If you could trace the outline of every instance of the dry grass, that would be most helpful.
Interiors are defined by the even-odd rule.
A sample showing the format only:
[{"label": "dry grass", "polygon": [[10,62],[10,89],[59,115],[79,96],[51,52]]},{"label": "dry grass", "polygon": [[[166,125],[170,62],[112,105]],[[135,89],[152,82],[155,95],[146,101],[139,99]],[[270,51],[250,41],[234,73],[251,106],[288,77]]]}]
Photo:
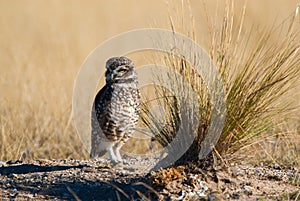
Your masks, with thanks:
[{"label": "dry grass", "polygon": [[[230,159],[242,156],[243,160],[254,150],[259,150],[253,145],[260,144],[259,149],[264,151],[272,162],[297,165],[300,158],[295,147],[299,146],[297,142],[291,142],[291,140],[277,140],[283,138],[288,139],[293,135],[298,140],[298,133],[281,124],[289,122],[291,117],[296,114],[292,103],[298,84],[300,77],[300,59],[299,52],[300,48],[299,27],[299,7],[295,7],[294,11],[278,25],[274,25],[264,28],[252,27],[245,27],[244,21],[247,8],[247,3],[237,17],[234,9],[235,3],[227,0],[224,9],[224,13],[219,21],[216,15],[217,20],[208,27],[210,46],[209,51],[222,76],[225,91],[227,112],[224,128],[218,142],[214,144],[217,152],[223,155],[231,154]],[[209,100],[213,96],[205,90],[205,83],[196,76],[191,66],[195,66],[196,62],[202,58],[197,58],[197,53],[191,50],[191,58],[196,58],[194,64],[186,64],[183,58],[175,57],[173,52],[165,56],[164,63],[183,77],[191,84],[197,95],[200,111],[198,115],[199,119],[199,127],[194,142],[182,159],[186,161],[197,160],[198,154],[203,147],[202,142],[207,137],[210,126],[212,105]],[[174,92],[179,89],[178,94],[183,97],[176,100],[168,91],[162,91],[157,98],[161,99],[167,110],[169,124],[162,126],[150,112],[146,106],[144,122],[154,133],[161,144],[165,146],[175,139],[179,127],[187,117],[181,117],[182,113],[181,106],[185,105],[186,110],[189,106],[184,102],[189,93],[176,77],[171,80]],[[184,27],[180,31],[187,35],[195,38],[195,31],[192,20],[188,29],[171,18],[171,26],[175,32],[178,27]],[[270,138],[277,139],[276,147],[272,148],[260,145],[261,143],[270,144]],[[245,156],[240,150],[244,151],[246,147],[251,147]],[[286,148],[291,151],[278,150],[278,147]],[[189,116],[186,122],[190,122],[194,120]],[[261,157],[256,157],[256,160],[266,160]],[[211,20],[208,14],[207,19],[209,25]],[[159,78],[157,83],[163,83]],[[191,134],[186,130],[186,135]],[[187,9],[183,8],[183,13]]]},{"label": "dry grass", "polygon": [[[87,3],[77,0],[71,5],[65,6],[63,1],[55,0],[46,3],[33,0],[24,2],[2,0],[0,4],[0,52],[1,56],[0,65],[0,88],[1,92],[0,101],[0,160],[6,160],[24,158],[87,158],[88,154],[83,148],[70,119],[73,84],[80,66],[91,50],[106,39],[121,32],[137,28],[143,28],[153,24],[157,27],[169,28],[168,12],[159,12],[168,10],[166,3],[158,0],[137,5],[137,1],[131,0],[125,2],[120,0],[108,1],[91,1]],[[297,1],[290,1],[280,0],[275,3],[271,0],[265,0],[263,4],[258,0],[249,2],[248,11],[245,17],[244,26],[263,26],[271,24],[277,19],[281,19],[293,11]],[[201,8],[206,4],[208,16],[215,16],[216,10],[221,12],[224,5],[221,1],[216,9],[216,1],[191,1],[191,12],[195,18],[196,37],[201,44],[208,49],[210,46],[209,31],[203,29],[208,22]],[[242,5],[236,5],[234,12],[237,18],[241,12]],[[270,38],[270,46],[277,43],[277,38]],[[175,6],[170,2],[169,7],[178,7],[179,3]],[[299,125],[299,120],[294,120],[294,125]],[[185,14],[187,20],[191,19],[189,14]],[[222,25],[213,23],[215,27]],[[142,61],[136,61],[137,65]],[[239,26],[235,23],[233,27]]]}]

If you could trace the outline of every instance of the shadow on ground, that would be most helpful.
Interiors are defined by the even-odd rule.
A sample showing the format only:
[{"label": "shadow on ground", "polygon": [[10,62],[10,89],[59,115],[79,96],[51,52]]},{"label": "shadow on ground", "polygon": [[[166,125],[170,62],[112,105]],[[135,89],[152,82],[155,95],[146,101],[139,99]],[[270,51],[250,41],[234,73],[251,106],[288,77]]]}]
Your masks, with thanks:
[{"label": "shadow on ground", "polygon": [[67,170],[73,168],[83,168],[84,166],[85,165],[71,166],[59,166],[61,165],[53,166],[42,166],[30,164],[23,164],[19,165],[4,167],[0,167],[0,174],[3,175],[18,174],[24,174],[40,172],[47,172],[58,171]]},{"label": "shadow on ground", "polygon": [[94,167],[86,165],[59,165],[53,166],[29,164],[19,164],[5,167],[0,167],[0,189],[2,189],[0,195],[10,199],[15,199],[30,198],[38,200],[112,200],[136,200],[139,198],[143,199],[143,196],[152,197],[155,201],[155,195],[154,193],[147,184],[147,180],[143,177],[136,176],[131,178],[104,167]]}]

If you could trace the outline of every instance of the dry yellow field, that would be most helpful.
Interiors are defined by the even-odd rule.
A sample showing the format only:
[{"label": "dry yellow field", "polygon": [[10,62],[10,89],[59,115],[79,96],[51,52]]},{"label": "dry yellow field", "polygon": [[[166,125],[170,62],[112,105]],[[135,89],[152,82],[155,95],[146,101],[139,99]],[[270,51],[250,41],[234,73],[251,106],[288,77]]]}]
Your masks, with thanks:
[{"label": "dry yellow field", "polygon": [[[190,0],[190,11],[187,1],[167,1],[155,0],[151,1],[119,0],[85,1],[81,0],[65,1],[58,0],[40,1],[36,0],[18,1],[0,0],[0,93],[0,160],[48,158],[88,158],[88,153],[83,147],[75,131],[71,118],[71,106],[74,81],[82,63],[89,53],[102,42],[117,34],[134,29],[152,27],[170,29],[169,15],[173,16],[175,23],[180,24],[181,17],[176,18],[177,15],[186,16],[185,20],[190,21],[190,15],[194,15],[196,33],[198,42],[204,47],[208,47],[207,25],[206,14],[214,20],[216,16],[221,19],[224,5],[223,1],[209,0]],[[244,24],[247,26],[270,27],[274,24],[278,24],[295,11],[298,0],[248,0]],[[236,18],[239,17],[243,7],[243,1],[235,1]],[[295,118],[293,129],[298,130],[300,119]],[[189,29],[190,23],[181,22],[184,29]],[[295,105],[300,96],[294,96]],[[182,5],[187,12],[181,13]],[[300,16],[298,21],[300,25]]]}]

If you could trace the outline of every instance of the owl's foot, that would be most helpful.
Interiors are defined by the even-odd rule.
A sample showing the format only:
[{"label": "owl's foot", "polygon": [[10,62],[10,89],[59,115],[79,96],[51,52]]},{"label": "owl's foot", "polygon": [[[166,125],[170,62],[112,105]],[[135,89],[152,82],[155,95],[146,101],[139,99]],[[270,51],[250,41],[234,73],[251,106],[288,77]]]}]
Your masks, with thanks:
[{"label": "owl's foot", "polygon": [[123,141],[119,142],[112,147],[114,148],[112,148],[118,162],[123,163],[124,163],[124,159],[123,161],[122,157],[120,153],[120,150],[124,143],[122,142]]},{"label": "owl's foot", "polygon": [[121,156],[120,152],[117,148],[115,151],[115,153],[116,157],[119,162],[123,162],[123,160]]},{"label": "owl's foot", "polygon": [[121,161],[110,161],[113,166],[121,166],[126,165],[126,166],[131,164],[129,163],[125,160],[124,159]]},{"label": "owl's foot", "polygon": [[130,164],[127,160],[123,159],[123,164],[126,165],[130,165]]},{"label": "owl's foot", "polygon": [[110,157],[111,162],[115,164],[123,163],[123,159],[117,154],[113,152],[112,156],[114,157]]},{"label": "owl's foot", "polygon": [[112,166],[117,166],[115,165],[123,164],[121,162],[114,160],[110,160],[110,164],[111,162]]},{"label": "owl's foot", "polygon": [[111,163],[115,164],[113,165],[119,164],[124,162],[119,152],[118,151],[116,152],[112,151],[110,152],[109,150],[109,154]]}]

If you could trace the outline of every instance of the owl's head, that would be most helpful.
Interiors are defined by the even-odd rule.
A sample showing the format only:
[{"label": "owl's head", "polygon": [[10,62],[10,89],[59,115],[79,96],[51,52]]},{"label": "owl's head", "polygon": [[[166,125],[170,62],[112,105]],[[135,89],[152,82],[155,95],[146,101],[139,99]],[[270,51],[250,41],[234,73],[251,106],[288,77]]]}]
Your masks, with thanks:
[{"label": "owl's head", "polygon": [[129,59],[126,57],[122,56],[120,57],[113,57],[109,59],[106,63],[106,75],[105,73],[107,83],[131,83],[136,81],[137,79],[137,75],[134,68],[134,63]]}]

